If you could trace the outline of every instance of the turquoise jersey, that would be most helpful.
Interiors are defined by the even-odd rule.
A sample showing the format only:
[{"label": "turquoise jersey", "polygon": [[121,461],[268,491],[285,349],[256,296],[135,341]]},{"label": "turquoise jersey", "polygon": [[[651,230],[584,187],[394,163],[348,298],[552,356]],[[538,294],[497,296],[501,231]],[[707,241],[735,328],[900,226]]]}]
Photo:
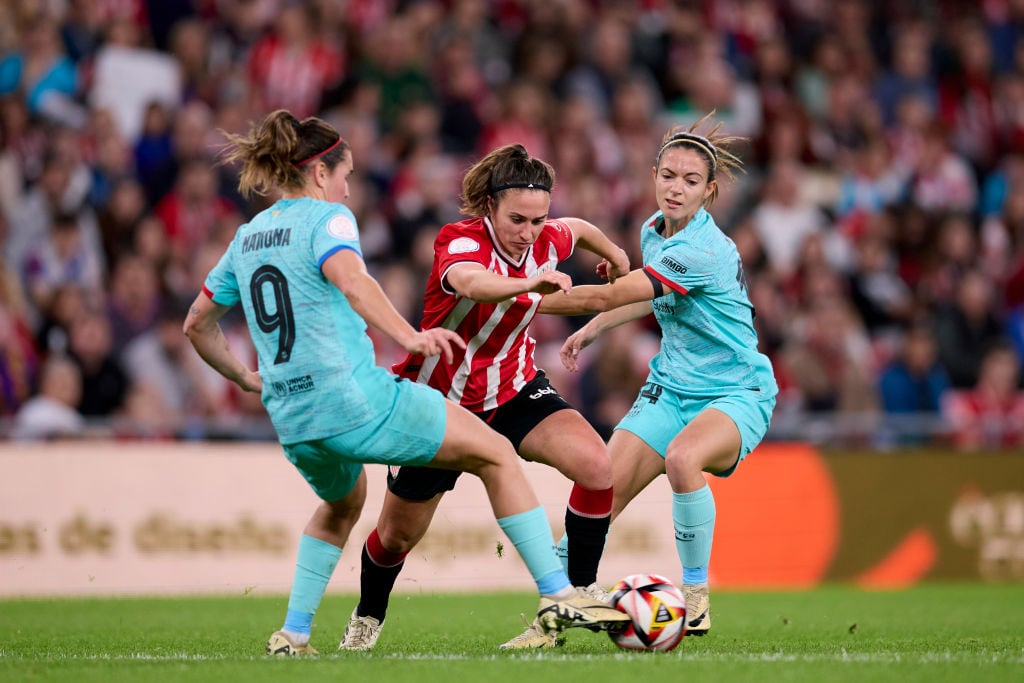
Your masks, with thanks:
[{"label": "turquoise jersey", "polygon": [[768,399],[778,393],[770,360],[758,351],[756,333],[753,326],[753,309],[748,299],[742,265],[735,245],[717,226],[711,216],[702,207],[682,231],[666,239],[657,231],[663,220],[660,210],[645,222],[641,232],[641,245],[645,270],[664,284],[666,293],[652,301],[653,312],[662,331],[661,349],[650,363],[650,382],[672,388],[684,396],[703,397],[723,396],[738,390],[751,390]]},{"label": "turquoise jersey", "polygon": [[320,271],[324,260],[341,249],[350,249],[361,255],[356,220],[350,209],[343,205],[308,198],[281,200],[240,227],[224,255],[206,278],[205,290],[216,304],[231,306],[241,302],[258,357],[263,386],[262,400],[283,445],[324,438],[355,429],[391,407],[396,395],[395,377],[377,364],[364,319],[352,309],[346,298]]}]

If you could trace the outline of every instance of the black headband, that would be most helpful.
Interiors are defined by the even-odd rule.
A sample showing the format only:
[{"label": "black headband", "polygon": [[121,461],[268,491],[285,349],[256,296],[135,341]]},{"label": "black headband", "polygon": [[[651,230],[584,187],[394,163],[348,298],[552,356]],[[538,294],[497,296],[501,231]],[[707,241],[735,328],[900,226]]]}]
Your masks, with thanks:
[{"label": "black headband", "polygon": [[509,189],[538,189],[548,192],[552,191],[550,187],[541,183],[527,182],[513,182],[495,186],[490,189],[490,193],[492,196],[499,192]]}]

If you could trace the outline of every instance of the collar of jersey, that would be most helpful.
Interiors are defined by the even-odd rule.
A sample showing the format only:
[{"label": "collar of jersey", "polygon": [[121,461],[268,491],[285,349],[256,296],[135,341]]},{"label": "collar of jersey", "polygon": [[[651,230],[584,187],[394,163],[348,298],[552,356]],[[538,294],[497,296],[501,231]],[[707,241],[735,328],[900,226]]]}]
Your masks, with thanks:
[{"label": "collar of jersey", "polygon": [[495,250],[500,257],[511,265],[518,269],[523,267],[527,257],[532,248],[532,246],[526,250],[518,261],[512,258],[502,247],[495,234],[493,226],[486,215],[482,219]]}]

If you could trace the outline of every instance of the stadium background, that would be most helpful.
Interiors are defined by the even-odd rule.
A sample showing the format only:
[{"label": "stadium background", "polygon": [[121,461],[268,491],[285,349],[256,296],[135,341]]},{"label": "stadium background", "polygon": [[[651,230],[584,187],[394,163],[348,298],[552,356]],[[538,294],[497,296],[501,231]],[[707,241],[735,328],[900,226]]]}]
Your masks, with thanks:
[{"label": "stadium background", "polygon": [[[513,140],[553,163],[558,173],[551,214],[581,216],[599,225],[639,262],[637,226],[655,209],[649,169],[662,132],[714,109],[731,133],[746,136],[747,173],[724,191],[712,212],[743,253],[762,349],[772,357],[782,393],[767,444],[717,495],[737,495],[740,510],[757,508],[742,494],[789,482],[785,495],[760,507],[806,513],[836,533],[785,580],[753,561],[720,582],[735,585],[802,585],[793,576],[898,585],[924,577],[1024,580],[1024,403],[1020,370],[1024,338],[1024,3],[1009,0],[884,3],[867,0],[597,1],[461,0],[283,2],[278,0],[5,0],[0,6],[0,219],[4,255],[0,293],[0,425],[7,443],[1,450],[0,561],[26,575],[81,572],[56,592],[95,590],[97,575],[79,560],[100,561],[165,503],[130,477],[179,462],[186,477],[165,492],[168,507],[184,517],[206,508],[199,525],[233,524],[250,510],[266,513],[274,495],[196,493],[206,454],[228,473],[282,465],[257,399],[239,393],[202,364],[179,331],[185,308],[239,223],[262,207],[237,196],[232,169],[213,164],[221,136],[278,107],[331,120],[352,144],[356,165],[352,200],[369,266],[407,318],[416,321],[436,229],[455,218],[461,172],[484,151]],[[556,350],[579,321],[543,318],[533,327],[541,362],[556,385],[605,435],[634,397],[658,340],[650,323],[621,327],[590,350],[581,374],[562,372]],[[55,478],[68,490],[63,506],[49,507],[33,494]],[[226,333],[239,354],[252,354],[238,317],[227,320]],[[576,283],[593,281],[593,263],[582,253],[567,268]],[[763,530],[791,550],[805,545],[785,524]],[[225,549],[194,540],[200,561],[223,560]],[[394,362],[401,350],[375,337],[381,364]],[[140,504],[110,518],[127,490]],[[71,436],[72,444],[28,447],[27,442]],[[246,442],[229,457],[211,441]],[[742,542],[722,533],[715,553]],[[276,560],[289,565],[292,536]],[[127,525],[121,535],[103,532],[103,524]],[[285,532],[298,534],[305,507]],[[793,458],[819,462],[808,470],[793,465]],[[138,457],[114,466],[104,458]],[[494,555],[486,539],[476,551]]]}]

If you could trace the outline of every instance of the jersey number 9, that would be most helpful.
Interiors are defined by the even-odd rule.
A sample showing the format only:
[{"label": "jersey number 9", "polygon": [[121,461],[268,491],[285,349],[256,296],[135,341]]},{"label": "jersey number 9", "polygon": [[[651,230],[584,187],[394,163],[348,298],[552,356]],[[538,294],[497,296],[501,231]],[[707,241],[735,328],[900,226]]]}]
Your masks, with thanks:
[{"label": "jersey number 9", "polygon": [[[288,290],[288,281],[279,269],[270,265],[264,265],[254,272],[250,282],[250,292],[256,321],[261,331],[270,334],[276,330],[278,334],[278,346],[274,365],[289,362],[291,355],[291,351],[295,341],[295,332],[294,317]],[[267,299],[264,295],[265,287],[269,287],[273,305],[272,311],[268,310]]]}]

